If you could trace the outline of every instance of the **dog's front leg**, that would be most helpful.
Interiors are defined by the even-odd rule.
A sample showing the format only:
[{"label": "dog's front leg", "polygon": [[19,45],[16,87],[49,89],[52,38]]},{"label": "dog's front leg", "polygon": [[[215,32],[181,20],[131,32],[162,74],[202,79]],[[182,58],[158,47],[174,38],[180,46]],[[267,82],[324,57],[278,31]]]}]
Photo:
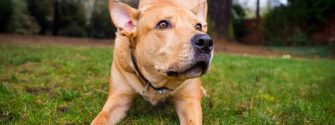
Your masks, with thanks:
[{"label": "dog's front leg", "polygon": [[196,81],[198,82],[189,83],[185,83],[188,85],[186,87],[181,90],[180,89],[180,93],[177,93],[173,99],[172,101],[174,102],[179,119],[181,125],[202,125],[202,117],[201,98],[202,98],[200,86],[200,81]]},{"label": "dog's front leg", "polygon": [[131,106],[133,98],[134,98],[135,94],[129,86],[125,84],[125,81],[121,79],[116,78],[120,78],[119,73],[114,72],[114,75],[116,79],[110,81],[110,88],[108,98],[102,110],[95,118],[92,122],[91,125],[111,125],[115,124],[125,117],[128,110]]},{"label": "dog's front leg", "polygon": [[181,100],[176,102],[176,108],[177,112],[180,122],[181,125],[201,125],[202,123],[202,114],[201,105],[200,101],[197,101],[193,99],[189,99],[185,100]]},{"label": "dog's front leg", "polygon": [[125,117],[128,110],[131,106],[132,99],[132,95],[122,94],[114,94],[109,96],[102,110],[91,123],[93,125],[111,125],[115,124]]},{"label": "dog's front leg", "polygon": [[121,119],[125,117],[127,112],[131,106],[133,99],[136,95],[136,94],[133,90],[127,83],[127,82],[121,74],[121,69],[120,71],[115,62],[112,65],[112,69],[111,71],[113,75],[112,76],[109,83],[109,93],[108,98],[102,110],[95,118],[92,122],[91,125],[113,125],[120,121]]},{"label": "dog's front leg", "polygon": [[115,124],[125,117],[128,110],[131,106],[132,99],[132,95],[122,94],[113,94],[109,96],[102,110],[91,123],[93,125],[111,125]]}]

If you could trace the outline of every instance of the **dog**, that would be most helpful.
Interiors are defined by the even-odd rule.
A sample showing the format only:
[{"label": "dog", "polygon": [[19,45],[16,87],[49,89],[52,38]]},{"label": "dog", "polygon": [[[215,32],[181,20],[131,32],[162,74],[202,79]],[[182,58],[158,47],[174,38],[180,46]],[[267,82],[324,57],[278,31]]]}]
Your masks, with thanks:
[{"label": "dog", "polygon": [[106,125],[115,124],[125,117],[128,110],[132,104],[132,100],[139,95],[154,105],[160,102],[168,101],[175,105],[180,124],[185,125],[202,125],[202,119],[201,99],[203,96],[203,90],[199,76],[207,73],[213,56],[213,43],[211,38],[207,33],[207,0],[140,0],[138,9],[135,9],[124,3],[114,0],[109,0],[109,9],[112,21],[117,28],[114,49],[108,98],[100,113],[94,119],[91,124],[94,125]]}]

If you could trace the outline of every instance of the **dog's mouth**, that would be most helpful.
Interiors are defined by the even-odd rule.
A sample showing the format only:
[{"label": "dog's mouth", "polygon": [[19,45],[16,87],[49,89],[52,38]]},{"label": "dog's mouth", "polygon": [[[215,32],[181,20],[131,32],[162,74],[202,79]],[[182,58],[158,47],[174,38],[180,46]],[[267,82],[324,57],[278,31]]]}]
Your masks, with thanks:
[{"label": "dog's mouth", "polygon": [[195,64],[189,66],[189,68],[184,69],[186,70],[178,71],[169,71],[167,72],[167,76],[172,77],[178,77],[176,76],[184,77],[193,78],[203,76],[201,75],[206,74],[209,66],[209,63],[206,61],[201,61],[194,63]]}]

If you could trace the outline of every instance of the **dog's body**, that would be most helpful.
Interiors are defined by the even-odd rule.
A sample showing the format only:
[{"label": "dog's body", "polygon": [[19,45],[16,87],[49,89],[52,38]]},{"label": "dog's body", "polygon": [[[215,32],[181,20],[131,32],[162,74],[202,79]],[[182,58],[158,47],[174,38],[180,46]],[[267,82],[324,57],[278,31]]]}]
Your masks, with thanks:
[{"label": "dog's body", "polygon": [[176,108],[181,124],[196,124],[198,125],[202,123],[202,114],[201,107],[202,89],[200,80],[198,77],[207,72],[207,69],[212,57],[212,42],[209,36],[204,33],[207,31],[206,17],[207,11],[207,5],[206,1],[194,0],[140,0],[139,9],[134,9],[122,3],[111,0],[109,6],[112,19],[118,30],[117,35],[115,40],[113,62],[112,63],[109,96],[102,110],[91,124],[115,124],[125,116],[128,109],[130,108],[132,100],[138,95],[142,96],[148,101],[153,104],[167,100],[175,104]]}]

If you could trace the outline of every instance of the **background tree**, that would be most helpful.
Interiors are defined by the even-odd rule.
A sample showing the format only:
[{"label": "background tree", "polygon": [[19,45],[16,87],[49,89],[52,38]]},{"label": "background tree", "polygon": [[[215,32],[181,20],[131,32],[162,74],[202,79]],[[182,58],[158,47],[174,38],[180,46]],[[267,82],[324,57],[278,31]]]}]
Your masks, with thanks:
[{"label": "background tree", "polygon": [[10,21],[7,28],[9,32],[13,33],[29,35],[27,34],[37,34],[40,30],[40,28],[36,20],[31,16],[29,10],[28,12],[27,4],[25,0],[12,0],[13,4],[13,10],[11,15],[9,19],[10,19]]},{"label": "background tree", "polygon": [[249,33],[249,32],[245,25],[244,24],[244,20],[246,16],[245,10],[242,8],[240,4],[233,4],[232,11],[232,20],[234,32],[234,38],[238,40],[241,40],[242,37]]},{"label": "background tree", "polygon": [[59,3],[60,5],[60,0],[53,0],[53,23],[52,34],[54,35],[58,35],[59,22],[60,12],[59,5],[60,7]]},{"label": "background tree", "polygon": [[313,44],[313,42],[309,36],[317,30],[320,23],[325,23],[327,15],[329,15],[335,12],[335,0],[323,0],[319,1],[311,0],[288,0],[289,4],[286,6],[282,6],[274,9],[268,14],[264,18],[262,24],[262,34],[267,45],[304,45]]},{"label": "background tree", "polygon": [[51,25],[52,21],[52,8],[53,10],[52,2],[49,1],[51,0],[27,0],[28,8],[29,11],[31,15],[35,18],[39,25],[41,29],[39,33],[42,34],[50,34],[52,29]]},{"label": "background tree", "polygon": [[113,38],[115,35],[116,28],[112,25],[110,16],[109,15],[108,3],[107,5],[108,0],[94,0],[94,2],[92,14],[89,31],[90,33],[90,37],[97,38]]},{"label": "background tree", "polygon": [[259,27],[260,19],[260,0],[256,0],[256,15],[255,13],[256,17],[256,24],[257,26],[255,27]]},{"label": "background tree", "polygon": [[12,0],[0,0],[0,25],[1,23],[0,28],[0,32],[5,32],[7,31],[7,27],[10,21],[10,18],[12,14],[13,8],[12,10],[13,4]]},{"label": "background tree", "polygon": [[209,22],[212,23],[213,26],[211,26],[216,28],[212,29],[217,33],[218,36],[229,37],[229,27],[231,14],[232,0],[208,0],[208,8]]},{"label": "background tree", "polygon": [[59,29],[58,34],[60,35],[69,36],[73,36],[80,37],[87,36],[87,28],[86,21],[86,12],[85,8],[83,4],[85,1],[77,0],[61,0],[59,4],[59,10],[58,8],[59,14],[60,16],[56,18],[56,16],[54,19],[55,23],[53,24],[56,24],[58,29]]}]

